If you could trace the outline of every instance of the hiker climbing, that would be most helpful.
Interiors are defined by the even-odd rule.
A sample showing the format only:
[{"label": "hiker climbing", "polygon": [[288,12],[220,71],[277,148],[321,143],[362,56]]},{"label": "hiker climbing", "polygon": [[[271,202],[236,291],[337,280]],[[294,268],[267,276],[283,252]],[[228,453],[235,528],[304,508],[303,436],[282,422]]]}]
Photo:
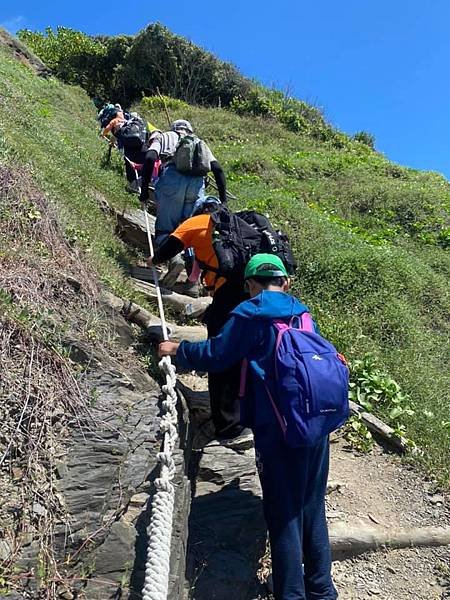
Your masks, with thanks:
[{"label": "hiker climbing", "polygon": [[331,578],[331,556],[325,512],[325,496],[328,473],[329,455],[328,434],[344,423],[348,415],[348,369],[331,344],[317,334],[315,325],[306,306],[287,293],[289,286],[288,272],[280,257],[268,254],[257,254],[247,263],[244,279],[250,298],[235,308],[223,328],[208,340],[200,342],[162,342],[159,347],[159,356],[176,356],[178,364],[185,368],[216,373],[218,369],[229,368],[239,360],[246,359],[243,365],[241,392],[241,426],[251,427],[254,435],[257,465],[263,493],[264,512],[269,532],[275,600],[312,599],[333,600],[338,597]]},{"label": "hiker climbing", "polygon": [[205,177],[210,170],[214,176],[219,193],[219,197],[222,203],[226,203],[226,185],[225,176],[222,168],[205,142],[194,135],[192,126],[188,120],[179,119],[172,123],[172,130],[167,132],[156,131],[151,134],[144,164],[141,193],[140,198],[143,203],[147,202],[149,198],[149,184],[155,161],[159,159],[163,162],[155,189],[157,215],[155,228],[156,246],[160,245],[165,238],[175,230],[178,225],[192,214],[195,201],[204,195],[205,185]]},{"label": "hiker climbing", "polygon": [[[114,146],[123,153],[127,180],[129,185],[128,190],[134,192],[139,192],[140,186],[140,174],[142,170],[147,150],[147,143],[150,131],[155,130],[154,126],[147,122],[135,112],[130,113],[123,111],[122,107],[118,104],[109,104],[102,109],[97,117],[103,128],[101,135],[106,139]],[[152,172],[151,177],[153,180],[157,174],[159,164],[156,160],[155,169],[156,173]]]},{"label": "hiker climbing", "polygon": [[[246,263],[251,256],[262,250],[279,253],[291,274],[295,268],[295,262],[291,251],[284,235],[274,230],[266,218],[253,211],[244,211],[233,215],[217,198],[210,196],[197,200],[194,209],[194,215],[178,226],[156,251],[153,259],[148,261],[150,266],[164,262],[179,254],[184,249],[192,247],[199,267],[203,270],[202,279],[204,286],[214,297],[203,318],[207,328],[208,338],[215,337],[227,320],[231,311],[248,296],[244,288],[244,271]],[[237,362],[224,369],[214,369],[208,373],[208,381],[212,418],[217,436],[223,438],[232,438],[238,436],[243,429],[239,420],[239,401],[238,397],[240,366]]]}]

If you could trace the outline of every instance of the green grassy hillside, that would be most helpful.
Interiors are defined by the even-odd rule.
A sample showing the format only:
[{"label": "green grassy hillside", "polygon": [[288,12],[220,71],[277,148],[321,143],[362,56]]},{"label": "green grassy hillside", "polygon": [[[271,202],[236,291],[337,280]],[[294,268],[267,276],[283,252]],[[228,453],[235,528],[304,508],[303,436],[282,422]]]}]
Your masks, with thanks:
[{"label": "green grassy hillside", "polygon": [[[239,116],[228,110],[198,108],[178,103],[170,116],[189,118],[226,169],[230,190],[239,197],[235,208],[252,207],[269,214],[274,222],[289,233],[300,266],[293,288],[311,308],[323,331],[354,363],[370,352],[377,358],[378,368],[369,360],[358,368],[362,393],[366,389],[376,411],[395,424],[402,425],[423,452],[417,458],[444,481],[449,477],[450,418],[448,404],[449,377],[448,360],[449,308],[448,279],[450,264],[447,252],[450,185],[437,174],[414,171],[397,166],[364,145],[337,133],[328,141],[319,141],[317,135],[292,133],[275,120]],[[132,257],[114,235],[114,224],[98,208],[98,198],[103,195],[111,205],[122,206],[128,201],[118,157],[108,169],[101,163],[106,150],[98,137],[94,106],[83,91],[51,79],[42,79],[0,49],[0,79],[3,83],[0,101],[0,161],[31,171],[35,183],[46,193],[57,208],[69,242],[78,248],[103,283],[122,293],[126,287],[123,268]],[[151,101],[137,107],[159,126],[165,127],[165,115]],[[395,379],[410,399],[399,399],[399,410],[392,412],[399,395],[394,382],[380,376],[381,371]],[[0,259],[20,251],[0,243]],[[403,409],[411,404],[415,415],[408,415]]]},{"label": "green grassy hillside", "polygon": [[[114,223],[101,212],[98,201],[103,197],[114,207],[124,206],[129,199],[129,195],[125,193],[121,162],[114,153],[111,165],[105,165],[106,144],[99,139],[95,107],[81,88],[66,86],[54,78],[44,79],[36,76],[30,68],[13,59],[9,52],[0,45],[0,79],[2,83],[0,102],[0,161],[21,168],[26,174],[31,173],[34,183],[46,193],[58,208],[58,214],[69,242],[84,252],[87,261],[97,273],[101,281],[118,291],[126,285],[122,267],[129,259],[126,249],[114,234]],[[0,242],[0,253],[8,252]]]}]

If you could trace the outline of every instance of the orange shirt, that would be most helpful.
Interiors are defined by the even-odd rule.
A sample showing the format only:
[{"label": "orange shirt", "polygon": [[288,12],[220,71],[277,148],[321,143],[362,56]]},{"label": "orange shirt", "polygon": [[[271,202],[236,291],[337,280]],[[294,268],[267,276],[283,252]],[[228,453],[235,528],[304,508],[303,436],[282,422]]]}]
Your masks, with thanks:
[{"label": "orange shirt", "polygon": [[[194,248],[196,258],[201,262],[214,268],[218,268],[218,262],[212,244],[212,238],[213,224],[210,214],[203,214],[189,218],[181,224],[170,234],[182,242],[185,248],[192,247]],[[221,277],[216,280],[216,272],[206,271],[204,279],[205,286],[209,287],[213,287],[215,292],[225,281],[225,278]]]}]

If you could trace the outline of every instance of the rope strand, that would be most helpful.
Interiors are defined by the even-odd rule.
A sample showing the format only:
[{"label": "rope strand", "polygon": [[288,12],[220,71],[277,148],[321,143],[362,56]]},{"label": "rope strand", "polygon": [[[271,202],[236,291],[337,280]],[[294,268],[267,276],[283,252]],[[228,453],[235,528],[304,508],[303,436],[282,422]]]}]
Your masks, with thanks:
[{"label": "rope strand", "polygon": [[[148,532],[149,540],[147,551],[144,585],[142,593],[143,600],[167,600],[170,569],[170,552],[175,492],[172,482],[176,472],[173,454],[178,438],[177,424],[178,422],[176,384],[176,370],[169,356],[164,356],[159,363],[159,367],[164,374],[166,382],[162,387],[165,398],[162,403],[162,414],[160,420],[160,430],[163,435],[162,451],[158,453],[157,458],[160,468],[160,475],[155,481],[156,492],[152,500],[151,518]],[[156,291],[164,341],[169,339],[157,270],[152,266],[152,273]],[[154,253],[147,210],[143,207],[150,252],[152,258]]]}]

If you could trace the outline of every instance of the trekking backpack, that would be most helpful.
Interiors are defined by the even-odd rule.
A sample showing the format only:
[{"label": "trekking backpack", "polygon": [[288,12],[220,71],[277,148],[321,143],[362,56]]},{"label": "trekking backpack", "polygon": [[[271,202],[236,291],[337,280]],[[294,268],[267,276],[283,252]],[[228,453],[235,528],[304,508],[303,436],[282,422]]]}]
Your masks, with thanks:
[{"label": "trekking backpack", "polygon": [[142,146],[147,140],[147,124],[141,117],[136,116],[127,120],[114,134],[122,145],[126,148],[136,150],[140,150]]},{"label": "trekking backpack", "polygon": [[[326,436],[343,425],[349,415],[348,387],[349,383],[349,373],[344,357],[337,352],[333,345],[314,331],[313,321],[309,312],[293,317],[290,322],[274,321],[277,334],[275,349],[274,377],[265,387],[286,443],[289,447],[313,446]],[[245,378],[248,362],[244,361],[242,366],[240,396],[244,395]]]},{"label": "trekking backpack", "polygon": [[212,238],[213,246],[218,263],[217,270],[201,262],[200,266],[206,271],[216,272],[218,277],[229,277],[243,276],[246,264],[253,255],[260,253],[268,253],[276,255],[282,260],[289,274],[293,274],[297,266],[287,236],[282,232],[274,229],[267,217],[252,210],[247,210],[233,213],[222,207],[210,214],[213,221],[213,231]]},{"label": "trekking backpack", "polygon": [[210,152],[206,143],[196,136],[189,134],[180,138],[174,156],[175,167],[182,174],[195,176],[206,176],[210,170]]}]

